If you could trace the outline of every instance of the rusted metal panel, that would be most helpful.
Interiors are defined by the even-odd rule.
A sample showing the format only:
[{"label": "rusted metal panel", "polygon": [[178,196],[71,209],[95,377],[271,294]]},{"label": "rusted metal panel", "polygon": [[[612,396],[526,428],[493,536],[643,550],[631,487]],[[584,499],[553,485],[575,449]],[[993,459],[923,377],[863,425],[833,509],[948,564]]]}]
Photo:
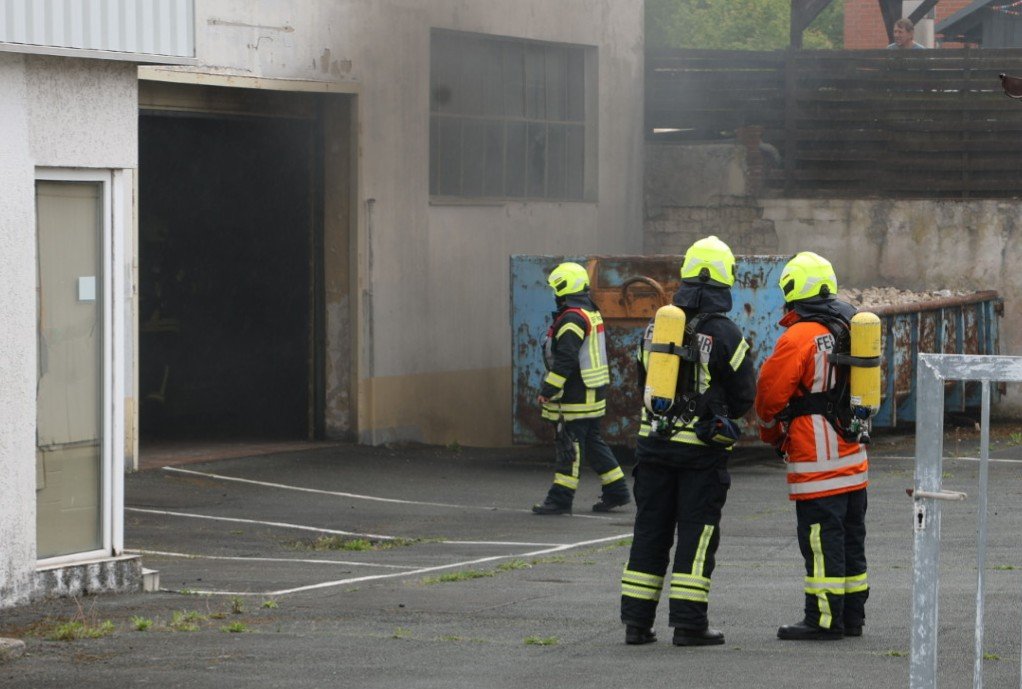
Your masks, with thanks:
[{"label": "rusted metal panel", "polygon": [[[886,394],[874,422],[875,427],[894,427],[907,422],[914,422],[916,417],[916,400],[915,387],[919,353],[998,355],[998,316],[1003,313],[1003,303],[996,291],[981,291],[968,295],[936,299],[916,303],[887,305],[869,309],[881,317],[884,339],[882,371]],[[945,381],[945,411],[959,412],[979,407],[981,389],[978,384],[959,381]],[[993,400],[999,398],[999,389],[993,388]]]},{"label": "rusted metal panel", "polygon": [[[535,398],[545,371],[540,348],[555,303],[545,279],[551,269],[564,260],[572,260],[588,267],[592,296],[604,316],[612,381],[608,396],[608,412],[603,425],[604,435],[612,444],[633,445],[642,395],[636,386],[634,357],[643,328],[658,307],[669,301],[679,283],[680,256],[511,256],[511,280],[513,441],[523,443],[553,440],[552,427],[541,419]],[[987,291],[964,296],[869,308],[882,320],[884,396],[874,424],[877,428],[892,427],[916,420],[915,380],[919,353],[998,354],[998,316],[1004,311],[997,292]],[[787,256],[739,256],[731,315],[750,343],[749,355],[757,367],[769,355],[782,329],[778,324],[784,305],[776,285]],[[945,409],[953,412],[979,406],[980,387],[949,381],[945,397]]]}]

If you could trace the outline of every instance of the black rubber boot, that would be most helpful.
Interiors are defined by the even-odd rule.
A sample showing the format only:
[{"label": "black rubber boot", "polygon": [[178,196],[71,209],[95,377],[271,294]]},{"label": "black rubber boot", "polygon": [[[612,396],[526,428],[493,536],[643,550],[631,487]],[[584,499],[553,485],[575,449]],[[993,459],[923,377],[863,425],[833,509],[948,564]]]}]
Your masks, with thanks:
[{"label": "black rubber boot", "polygon": [[674,632],[672,644],[676,646],[695,646],[720,645],[725,643],[724,634],[719,630],[713,629],[708,627],[700,630],[696,630],[677,627]]},{"label": "black rubber boot", "polygon": [[803,620],[795,624],[782,626],[778,630],[777,635],[779,639],[786,640],[835,640],[843,638],[844,632],[840,629],[825,629]]},{"label": "black rubber boot", "polygon": [[548,497],[540,504],[536,504],[532,506],[533,513],[540,515],[556,515],[571,514],[572,508],[570,504],[567,505],[554,502]]},{"label": "black rubber boot", "polygon": [[645,627],[628,625],[626,628],[625,642],[629,645],[638,645],[656,642],[656,634],[651,628]]},{"label": "black rubber boot", "polygon": [[614,508],[626,505],[631,502],[631,498],[627,495],[603,495],[598,502],[592,506],[592,511],[603,513],[612,511]]}]

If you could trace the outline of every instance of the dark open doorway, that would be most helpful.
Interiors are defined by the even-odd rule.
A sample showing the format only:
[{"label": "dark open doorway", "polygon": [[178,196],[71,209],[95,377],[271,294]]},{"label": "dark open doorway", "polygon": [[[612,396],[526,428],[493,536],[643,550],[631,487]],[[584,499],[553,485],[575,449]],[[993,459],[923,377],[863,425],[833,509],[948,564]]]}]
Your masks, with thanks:
[{"label": "dark open doorway", "polygon": [[263,117],[144,111],[140,117],[139,251],[139,375],[140,429],[143,441],[224,438],[306,439],[318,435],[321,423],[320,384],[321,337],[317,332],[321,307],[320,192],[322,181],[317,120],[305,118]]}]

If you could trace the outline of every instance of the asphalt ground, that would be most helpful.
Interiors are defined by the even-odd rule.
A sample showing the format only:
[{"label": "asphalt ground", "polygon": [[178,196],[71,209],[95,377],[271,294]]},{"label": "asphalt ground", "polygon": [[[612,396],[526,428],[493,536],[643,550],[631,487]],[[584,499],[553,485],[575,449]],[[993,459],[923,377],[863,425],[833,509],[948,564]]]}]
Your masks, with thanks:
[{"label": "asphalt ground", "polygon": [[[51,600],[0,612],[0,636],[24,639],[27,653],[0,667],[1,687],[161,687],[580,688],[908,687],[911,620],[913,504],[905,492],[913,483],[913,436],[877,434],[872,450],[867,549],[871,587],[864,636],[828,642],[787,642],[776,639],[776,628],[801,619],[803,567],[795,538],[794,506],[787,500],[783,464],[760,447],[740,447],[732,463],[733,484],[725,510],[710,605],[711,624],[725,631],[725,646],[673,648],[662,600],[658,644],[626,647],[618,618],[619,578],[627,556],[634,506],[603,516],[588,511],[599,493],[597,476],[584,467],[574,516],[539,517],[528,506],[542,499],[552,475],[550,447],[485,450],[463,448],[334,446],[146,471],[126,476],[126,546],[142,553],[145,567],[160,570],[162,592]],[[1022,509],[1022,436],[1015,427],[995,432],[991,466],[984,675],[985,686],[1019,686],[1022,617]],[[952,428],[945,442],[944,488],[969,492],[969,501],[943,504],[940,598],[940,687],[972,686],[975,618],[978,432]],[[58,624],[77,620],[94,629],[109,620],[113,632],[96,639],[48,640]],[[337,549],[358,540],[374,543],[371,549]]]}]

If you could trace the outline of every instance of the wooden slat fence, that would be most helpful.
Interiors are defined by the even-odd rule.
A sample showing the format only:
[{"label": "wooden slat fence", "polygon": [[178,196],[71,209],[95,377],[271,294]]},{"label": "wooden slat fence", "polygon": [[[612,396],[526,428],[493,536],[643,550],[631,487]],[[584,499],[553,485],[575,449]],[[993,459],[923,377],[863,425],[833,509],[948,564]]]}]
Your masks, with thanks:
[{"label": "wooden slat fence", "polygon": [[762,128],[762,140],[778,153],[775,165],[766,164],[765,186],[787,196],[998,198],[1022,197],[1022,102],[1004,96],[998,77],[1001,72],[1022,76],[1022,49],[907,51],[677,51],[648,53],[646,73],[646,135],[653,140],[700,141],[736,137],[748,140],[741,128]]}]

